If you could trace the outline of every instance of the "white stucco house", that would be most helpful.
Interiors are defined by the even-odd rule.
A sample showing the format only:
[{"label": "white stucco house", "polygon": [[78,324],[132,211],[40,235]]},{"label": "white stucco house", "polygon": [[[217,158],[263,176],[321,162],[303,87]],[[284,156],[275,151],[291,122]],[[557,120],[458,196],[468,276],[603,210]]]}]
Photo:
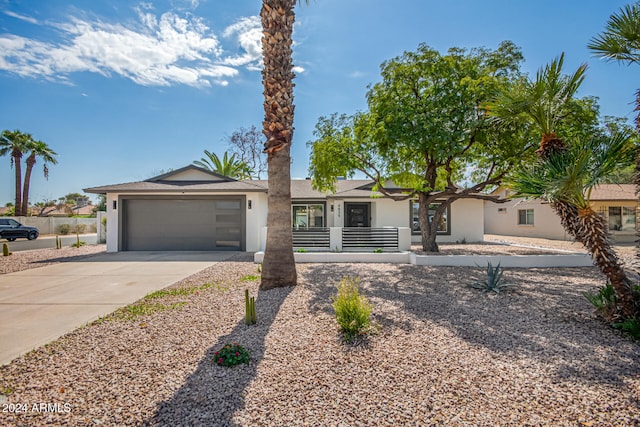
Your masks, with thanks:
[{"label": "white stucco house", "polygon": [[[504,199],[510,199],[505,203],[484,202],[484,229],[487,234],[492,234],[553,239],[558,240],[574,240],[566,232],[560,223],[559,217],[554,212],[549,204],[539,199],[509,198],[511,194],[509,189],[502,187],[491,193]],[[612,238],[617,242],[622,243],[635,241],[638,224],[640,204],[633,184],[601,184],[593,189],[590,200],[593,209],[603,214],[607,220]]]},{"label": "white stucco house", "polygon": [[[264,249],[267,220],[267,203],[268,183],[264,180],[250,180],[238,181],[189,164],[185,167],[144,181],[87,188],[85,192],[107,195],[107,251],[201,251],[232,250],[254,252]],[[420,242],[420,235],[417,226],[417,203],[409,200],[397,201],[382,197],[379,193],[372,191],[373,183],[368,180],[338,180],[335,194],[325,194],[312,189],[311,180],[291,180],[292,204],[291,211],[295,245],[296,231],[312,232],[317,230],[320,241],[325,230],[327,236],[336,229],[374,229],[397,228],[403,230],[412,242]],[[440,226],[438,242],[482,241],[484,232],[483,200],[463,199],[453,203]]]}]

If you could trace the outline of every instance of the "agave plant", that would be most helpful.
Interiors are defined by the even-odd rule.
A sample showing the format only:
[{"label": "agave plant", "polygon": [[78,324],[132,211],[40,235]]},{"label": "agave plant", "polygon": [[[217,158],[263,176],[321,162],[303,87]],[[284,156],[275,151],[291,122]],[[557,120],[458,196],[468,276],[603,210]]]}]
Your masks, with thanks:
[{"label": "agave plant", "polygon": [[473,283],[470,286],[476,289],[480,289],[486,292],[493,292],[498,293],[502,290],[515,286],[515,284],[512,284],[501,282],[504,271],[500,266],[499,262],[494,268],[491,262],[487,262],[487,276],[485,280]]}]

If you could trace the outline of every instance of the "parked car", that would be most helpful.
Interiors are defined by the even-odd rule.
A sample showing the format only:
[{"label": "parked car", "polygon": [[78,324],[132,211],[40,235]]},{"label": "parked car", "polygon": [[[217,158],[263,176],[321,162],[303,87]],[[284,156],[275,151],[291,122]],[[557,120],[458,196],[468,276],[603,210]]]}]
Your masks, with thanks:
[{"label": "parked car", "polygon": [[18,238],[26,238],[29,240],[34,240],[39,236],[39,232],[37,228],[23,225],[17,221],[13,219],[4,218],[0,218],[0,237],[8,240],[9,241],[14,241]]}]

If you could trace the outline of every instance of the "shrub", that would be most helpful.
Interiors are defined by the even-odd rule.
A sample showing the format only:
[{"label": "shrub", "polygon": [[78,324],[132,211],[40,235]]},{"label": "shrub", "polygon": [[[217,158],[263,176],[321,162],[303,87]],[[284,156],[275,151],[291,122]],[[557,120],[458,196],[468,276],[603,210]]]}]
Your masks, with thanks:
[{"label": "shrub", "polygon": [[[612,326],[625,332],[636,338],[640,338],[640,318],[634,317],[619,321],[617,309],[617,298],[613,286],[608,282],[606,285],[599,288],[597,293],[593,294],[587,293],[583,293],[584,297],[592,304],[606,321],[611,322]],[[633,289],[636,294],[640,294],[640,284]]]},{"label": "shrub", "polygon": [[359,289],[360,281],[359,277],[345,277],[339,282],[337,295],[333,297],[333,306],[335,310],[336,320],[340,327],[346,341],[351,341],[359,334],[365,333],[370,324],[370,317],[373,307],[365,297],[359,293]]},{"label": "shrub", "polygon": [[70,225],[68,224],[60,224],[58,227],[58,232],[63,235],[66,235],[70,233],[71,229]]},{"label": "shrub", "polygon": [[9,248],[7,243],[3,243],[2,248],[3,257],[4,256],[8,256],[12,254],[12,252],[10,252]]},{"label": "shrub", "polygon": [[488,262],[487,267],[487,276],[486,280],[473,283],[474,284],[469,285],[474,288],[483,290],[485,292],[492,292],[498,293],[502,290],[515,286],[514,284],[505,283],[501,281],[504,271],[505,270],[500,268],[500,263],[495,267],[492,266],[491,262]]},{"label": "shrub", "polygon": [[73,228],[73,232],[79,234],[85,233],[87,228],[87,225],[85,224],[76,224]]},{"label": "shrub", "polygon": [[217,364],[221,366],[234,366],[239,364],[244,363],[248,364],[250,360],[250,355],[249,351],[237,343],[233,342],[235,343],[230,344],[226,344],[223,348],[218,351],[214,353],[213,361]]}]

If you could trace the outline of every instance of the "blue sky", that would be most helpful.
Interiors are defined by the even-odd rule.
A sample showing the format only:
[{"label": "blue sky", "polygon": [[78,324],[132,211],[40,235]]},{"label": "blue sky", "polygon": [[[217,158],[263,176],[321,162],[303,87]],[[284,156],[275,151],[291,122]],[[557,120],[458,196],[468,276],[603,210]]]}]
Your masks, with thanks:
[{"label": "blue sky", "polygon": [[[52,199],[93,186],[143,180],[163,171],[182,167],[202,157],[204,149],[222,154],[227,148],[225,138],[240,127],[260,126],[263,117],[259,12],[261,0],[161,0],[149,1],[113,0],[108,2],[47,0],[0,0],[0,129],[27,131],[57,151],[59,163],[51,168],[48,182],[42,175],[41,163],[35,167],[30,202]],[[296,109],[292,177],[302,178],[307,175],[309,153],[306,146],[318,117],[336,112],[349,113],[365,109],[366,86],[379,80],[379,64],[425,43],[443,52],[452,46],[496,48],[501,40],[511,40],[523,49],[526,71],[532,73],[564,51],[567,72],[586,61],[590,66],[579,96],[599,96],[602,114],[633,118],[633,92],[640,86],[639,69],[595,59],[586,48],[587,41],[603,29],[609,16],[628,2],[593,0],[574,1],[474,0],[437,1],[433,0],[311,0],[310,5],[297,6],[294,58],[297,73],[295,95]],[[8,157],[0,159],[0,204],[14,200],[14,174]]]}]

